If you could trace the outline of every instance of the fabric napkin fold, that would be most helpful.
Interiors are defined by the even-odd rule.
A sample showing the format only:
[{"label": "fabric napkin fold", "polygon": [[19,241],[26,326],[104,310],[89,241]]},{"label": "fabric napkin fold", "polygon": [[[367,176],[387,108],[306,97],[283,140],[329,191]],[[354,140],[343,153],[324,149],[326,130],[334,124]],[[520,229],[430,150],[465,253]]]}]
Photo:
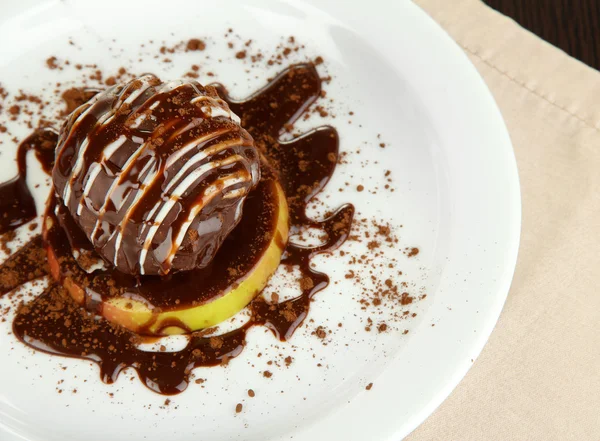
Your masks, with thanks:
[{"label": "fabric napkin fold", "polygon": [[492,10],[478,0],[415,0],[465,51],[486,82],[501,110],[514,146],[521,182],[523,217],[521,244],[515,276],[504,310],[488,343],[465,378],[438,410],[408,437],[407,441],[436,440],[453,441],[486,440],[600,441],[600,73],[586,66],[527,31],[510,19]]}]

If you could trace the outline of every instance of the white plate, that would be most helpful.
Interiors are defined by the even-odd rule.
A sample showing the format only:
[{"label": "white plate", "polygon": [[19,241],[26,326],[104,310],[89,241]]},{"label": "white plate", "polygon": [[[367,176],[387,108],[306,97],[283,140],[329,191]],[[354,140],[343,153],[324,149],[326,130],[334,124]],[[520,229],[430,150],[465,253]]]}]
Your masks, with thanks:
[{"label": "white plate", "polygon": [[[227,27],[258,45],[275,46],[282,36],[293,35],[307,47],[298,57],[322,55],[334,80],[327,88],[339,118],[330,121],[340,132],[342,150],[363,152],[349,156],[351,164],[340,166],[322,199],[331,207],[350,200],[364,216],[385,218],[401,228],[401,246],[419,246],[418,258],[400,260],[407,282],[430,295],[414,307],[419,314],[396,331],[380,334],[366,332],[355,297],[361,294],[342,277],[346,270],[342,259],[316,259],[317,266],[331,275],[334,283],[317,297],[307,322],[288,343],[275,343],[271,335],[258,328],[250,333],[248,348],[226,368],[206,369],[197,375],[207,379],[204,389],[194,384],[165,407],[164,399],[123,374],[113,386],[100,383],[96,365],[34,352],[17,343],[5,323],[0,330],[0,438],[4,441],[204,440],[344,440],[400,440],[434,411],[461,379],[480,352],[496,322],[509,289],[517,254],[520,224],[520,198],[517,172],[510,141],[500,114],[483,82],[464,54],[432,20],[409,1],[262,0],[205,2],[187,0],[151,1],[88,0],[23,1],[2,3],[0,17],[0,64],[2,85],[13,92],[21,88],[38,92],[49,83],[76,77],[77,71],[48,71],[44,61],[51,55],[85,63],[98,61],[105,72],[129,64],[137,72],[153,71],[164,78],[181,76],[189,68],[194,54],[174,55],[170,66],[150,57],[137,62],[138,44],[149,40],[174,42],[197,36],[207,37],[214,65],[205,65],[239,97],[261,86],[277,69],[246,75],[230,54],[222,36]],[[362,182],[368,190],[379,183],[383,168],[392,170],[396,193],[336,192],[344,181]],[[290,368],[276,368],[270,381],[262,377],[268,357],[277,359],[279,353],[295,357]],[[310,333],[318,323],[334,327],[339,320],[345,322],[325,347]],[[9,142],[4,138],[0,177],[4,180],[15,172]],[[26,129],[13,123],[9,128],[18,136],[26,136]],[[30,173],[29,183],[47,181],[41,173]],[[328,120],[312,119],[300,127],[307,129]],[[35,196],[41,207],[47,186],[42,186]],[[344,122],[347,110],[354,110],[353,125]],[[389,147],[377,148],[378,132]],[[56,393],[57,382],[63,379],[64,394]],[[234,414],[237,402],[244,403],[243,413]],[[248,388],[256,390],[257,398],[247,398]],[[368,393],[364,385],[375,383]],[[370,160],[365,169],[358,163]],[[221,64],[215,58],[228,56]]]}]

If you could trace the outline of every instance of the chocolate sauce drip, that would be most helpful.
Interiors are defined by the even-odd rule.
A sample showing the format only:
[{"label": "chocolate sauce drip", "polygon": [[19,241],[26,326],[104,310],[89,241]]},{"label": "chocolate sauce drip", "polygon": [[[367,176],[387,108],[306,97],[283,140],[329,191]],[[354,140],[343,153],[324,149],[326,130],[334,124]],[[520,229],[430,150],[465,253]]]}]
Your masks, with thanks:
[{"label": "chocolate sauce drip", "polygon": [[285,70],[281,73],[265,87],[244,101],[233,100],[222,85],[217,85],[220,94],[229,105],[233,112],[241,116],[243,125],[253,137],[257,146],[267,157],[279,174],[279,178],[287,197],[292,227],[312,224],[312,220],[306,217],[305,208],[308,201],[323,189],[333,173],[338,159],[338,137],[336,129],[329,126],[320,127],[289,142],[281,142],[278,137],[295,122],[310,105],[316,101],[321,93],[321,82],[315,67],[309,64],[301,64]]},{"label": "chocolate sauce drip", "polygon": [[[219,87],[220,93],[229,104],[233,111],[242,117],[244,127],[251,133],[260,149],[276,171],[286,193],[290,209],[292,231],[308,227],[319,228],[327,234],[326,242],[314,248],[287,243],[282,261],[283,265],[298,265],[302,275],[300,282],[302,294],[296,298],[272,305],[259,296],[250,305],[252,316],[248,323],[235,331],[216,337],[209,338],[199,333],[191,334],[189,344],[182,350],[174,353],[160,352],[145,352],[137,348],[140,337],[82,310],[68,296],[60,286],[53,285],[29,304],[22,307],[13,323],[14,334],[26,344],[36,349],[65,356],[92,360],[100,365],[102,380],[108,383],[114,382],[123,368],[130,366],[136,369],[140,377],[150,389],[163,394],[177,394],[186,389],[191,371],[195,367],[223,364],[240,354],[244,346],[247,331],[251,326],[265,325],[281,340],[288,340],[307,315],[311,297],[328,285],[328,276],[310,268],[310,258],[316,254],[332,250],[342,244],[349,235],[353,214],[353,206],[345,205],[323,221],[316,221],[305,216],[306,205],[328,182],[336,165],[338,154],[338,139],[336,131],[331,127],[322,127],[289,142],[282,142],[277,139],[284,128],[293,123],[320,94],[320,78],[312,65],[296,65],[287,69],[264,88],[246,100],[234,101],[228,97],[223,86]],[[41,240],[36,238],[0,268],[0,280],[17,265],[9,266],[8,262],[18,263],[24,253],[41,250]],[[0,293],[19,286],[21,279],[16,280]],[[243,218],[247,215],[248,200]]]},{"label": "chocolate sauce drip", "polygon": [[7,182],[0,184],[0,234],[10,231],[32,220],[37,215],[34,200],[26,184],[27,171],[26,162],[26,155],[29,150],[34,150],[37,158],[46,172],[50,174],[54,161],[54,150],[58,135],[50,129],[43,129],[35,132],[23,141],[17,149],[17,163],[18,171],[16,176]]}]

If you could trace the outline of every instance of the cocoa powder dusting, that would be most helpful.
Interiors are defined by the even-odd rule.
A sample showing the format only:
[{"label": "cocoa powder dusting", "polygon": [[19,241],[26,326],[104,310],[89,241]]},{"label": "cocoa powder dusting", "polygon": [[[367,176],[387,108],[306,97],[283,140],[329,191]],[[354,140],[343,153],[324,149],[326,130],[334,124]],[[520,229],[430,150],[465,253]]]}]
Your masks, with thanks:
[{"label": "cocoa powder dusting", "polygon": [[59,67],[57,63],[57,57],[53,56],[51,57],[50,57],[46,60],[46,64],[49,69],[54,70],[58,68]]},{"label": "cocoa powder dusting", "polygon": [[205,50],[206,46],[206,45],[203,40],[197,39],[190,39],[187,43],[186,47],[187,51],[201,51]]},{"label": "cocoa powder dusting", "polygon": [[414,247],[408,250],[407,256],[410,257],[416,256],[419,252],[419,249]]}]

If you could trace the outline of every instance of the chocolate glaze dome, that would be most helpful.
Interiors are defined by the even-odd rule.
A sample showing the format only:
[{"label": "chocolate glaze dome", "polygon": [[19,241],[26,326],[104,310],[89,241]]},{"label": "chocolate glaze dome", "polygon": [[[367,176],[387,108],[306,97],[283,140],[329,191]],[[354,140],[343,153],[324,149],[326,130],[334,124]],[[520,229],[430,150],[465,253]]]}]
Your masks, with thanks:
[{"label": "chocolate glaze dome", "polygon": [[105,262],[128,274],[159,275],[205,267],[213,258],[225,238],[241,219],[244,200],[260,179],[259,156],[251,136],[240,126],[238,118],[212,87],[205,87],[194,81],[162,82],[154,75],[145,75],[127,83],[114,86],[96,95],[70,115],[61,130],[52,177],[57,196]]}]

